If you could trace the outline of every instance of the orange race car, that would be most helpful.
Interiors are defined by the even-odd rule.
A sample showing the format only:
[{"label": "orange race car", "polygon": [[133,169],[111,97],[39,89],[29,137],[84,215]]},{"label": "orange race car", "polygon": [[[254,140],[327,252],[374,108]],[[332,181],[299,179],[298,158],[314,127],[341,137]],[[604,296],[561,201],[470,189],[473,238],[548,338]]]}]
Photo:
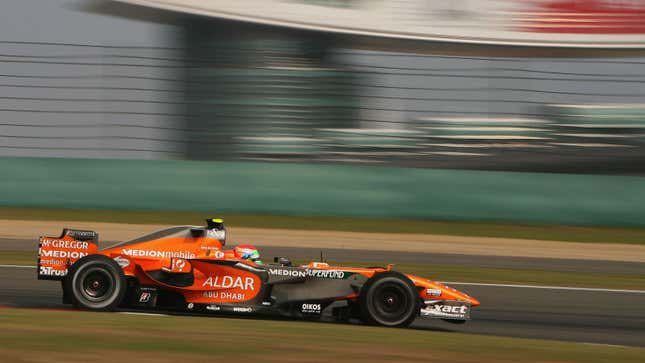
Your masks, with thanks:
[{"label": "orange race car", "polygon": [[417,317],[442,319],[457,323],[469,320],[471,308],[480,304],[477,300],[464,293],[432,280],[393,271],[390,267],[359,268],[332,266],[322,262],[314,262],[300,266],[293,266],[287,258],[275,258],[274,264],[263,264],[257,249],[250,245],[241,245],[231,249],[225,249],[226,229],[221,219],[207,219],[207,226],[178,226],[165,229],[102,249],[97,248],[98,235],[95,231],[64,229],[59,237],[41,237],[39,242],[38,279],[62,281],[63,301],[90,310],[112,310],[118,307],[130,307],[172,309],[200,312],[254,314],[268,314],[299,318],[320,318],[323,313],[341,321],[357,318],[367,323],[394,327],[409,326]]}]

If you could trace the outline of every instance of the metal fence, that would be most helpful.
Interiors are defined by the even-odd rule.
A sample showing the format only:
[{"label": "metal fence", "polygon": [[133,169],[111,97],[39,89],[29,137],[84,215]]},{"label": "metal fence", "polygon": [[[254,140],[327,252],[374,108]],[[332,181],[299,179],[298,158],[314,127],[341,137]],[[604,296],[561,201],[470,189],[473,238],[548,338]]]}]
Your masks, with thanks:
[{"label": "metal fence", "polygon": [[[187,56],[184,48],[139,47],[0,41],[0,155],[97,158],[174,159],[195,158],[187,151],[191,143],[218,143],[231,150],[222,157],[229,159],[385,164],[403,166],[525,170],[615,172],[641,172],[645,165],[645,58],[534,58],[466,57],[394,53],[335,48],[325,55],[326,64],[301,64],[288,59],[271,59],[253,64],[217,63],[224,75],[212,78],[187,77],[188,73],[213,61]],[[237,113],[226,115],[228,122],[245,126],[219,139],[201,138],[222,122],[221,112],[234,105]],[[185,98],[187,87],[215,87],[210,99]],[[297,73],[323,75],[331,71],[336,76],[323,82],[298,83]],[[194,107],[207,108],[214,116],[208,123],[190,122]],[[315,109],[316,118],[327,114],[334,127],[302,124]],[[351,120],[338,120],[338,109],[350,109]],[[332,102],[316,102],[310,95],[336,100]],[[226,88],[226,97],[217,94],[218,88]]]},{"label": "metal fence", "polygon": [[183,157],[184,143],[183,79],[184,65],[182,49],[149,47],[103,46],[76,44],[2,41],[0,47],[0,154],[6,156],[43,156],[66,157],[156,159]]}]

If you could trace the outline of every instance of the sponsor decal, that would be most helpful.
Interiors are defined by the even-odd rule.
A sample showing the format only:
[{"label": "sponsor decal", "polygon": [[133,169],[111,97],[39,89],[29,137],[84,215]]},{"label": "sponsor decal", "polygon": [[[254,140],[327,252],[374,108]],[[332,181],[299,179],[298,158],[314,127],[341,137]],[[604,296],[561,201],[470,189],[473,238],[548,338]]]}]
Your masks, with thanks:
[{"label": "sponsor decal", "polygon": [[121,256],[118,256],[112,259],[122,268],[125,268],[129,266],[130,264],[130,260]]},{"label": "sponsor decal", "polygon": [[428,306],[420,311],[423,316],[428,316],[442,318],[468,319],[470,305],[464,304],[444,302]]},{"label": "sponsor decal", "polygon": [[225,230],[215,229],[211,229],[207,230],[207,236],[213,238],[220,240],[224,240],[226,235],[226,234]]},{"label": "sponsor decal", "polygon": [[140,304],[148,305],[153,306],[156,302],[157,295],[157,291],[156,288],[146,287],[141,287],[138,291],[137,299],[137,303]]},{"label": "sponsor decal", "polygon": [[221,251],[219,247],[211,246],[201,246],[200,248],[204,250],[211,251],[215,251],[214,253],[214,257],[218,259],[221,259],[225,257],[225,255],[223,251]]},{"label": "sponsor decal", "polygon": [[342,279],[346,276],[344,271],[334,270],[315,270],[307,269],[307,275],[312,277],[319,278],[338,279]]},{"label": "sponsor decal", "polygon": [[234,300],[242,301],[245,300],[245,295],[241,293],[219,292],[221,293],[219,295],[221,299]]},{"label": "sponsor decal", "polygon": [[67,233],[67,235],[73,238],[81,238],[85,239],[89,238],[93,238],[96,236],[96,232],[92,231],[88,231],[72,230]]},{"label": "sponsor decal", "polygon": [[304,313],[309,313],[320,314],[321,312],[321,304],[317,303],[303,303],[301,306],[301,312]]},{"label": "sponsor decal", "polygon": [[434,305],[432,309],[436,312],[455,314],[465,314],[468,310],[467,306],[458,306],[438,305]]},{"label": "sponsor decal", "polygon": [[204,291],[202,295],[203,297],[208,298],[215,298],[219,297],[219,292],[217,291]]},{"label": "sponsor decal", "polygon": [[254,310],[250,307],[234,307],[233,310],[233,312],[244,313],[249,313],[253,311]]},{"label": "sponsor decal", "polygon": [[183,271],[183,270],[186,266],[186,261],[183,259],[177,258],[179,259],[173,259],[172,262],[172,270],[176,270]]},{"label": "sponsor decal", "polygon": [[67,270],[62,270],[56,269],[50,268],[52,267],[41,266],[39,270],[39,274],[41,275],[52,276],[66,276],[67,274]]},{"label": "sponsor decal", "polygon": [[187,309],[192,310],[194,307],[194,303],[190,303],[187,305]]},{"label": "sponsor decal", "polygon": [[40,256],[45,257],[61,258],[78,259],[88,255],[88,253],[76,251],[72,251],[50,250],[40,250]]},{"label": "sponsor decal", "polygon": [[238,288],[245,291],[250,290],[254,290],[254,280],[250,277],[245,277],[224,275],[222,276],[212,276],[207,278],[202,284],[203,287],[207,286],[215,288],[227,289],[232,288]]},{"label": "sponsor decal", "polygon": [[224,252],[223,252],[218,248],[220,247],[210,246],[201,246],[200,248],[203,250],[209,251],[206,253],[207,257],[210,253],[210,251],[214,251],[216,252],[212,255],[216,257],[214,258],[220,259],[224,258]]},{"label": "sponsor decal", "polygon": [[428,288],[427,290],[426,288],[426,295],[431,296],[439,296],[442,294],[442,290],[440,289],[432,289]]},{"label": "sponsor decal", "polygon": [[271,304],[271,302],[269,301],[263,301],[262,304],[264,306],[270,306]]},{"label": "sponsor decal", "polygon": [[165,258],[174,258],[191,259],[195,258],[195,254],[189,251],[163,251],[149,250],[127,249],[123,249],[122,254],[135,257],[142,257]]},{"label": "sponsor decal", "polygon": [[46,259],[41,259],[40,262],[40,264],[45,265],[66,265],[66,263],[64,260]]},{"label": "sponsor decal", "polygon": [[269,274],[278,276],[297,277],[307,277],[306,272],[305,270],[285,269],[273,268],[269,268]]},{"label": "sponsor decal", "polygon": [[311,277],[318,278],[337,279],[341,279],[345,278],[348,274],[343,271],[338,270],[334,270],[300,269],[289,269],[273,268],[269,268],[269,274],[278,276],[297,277]]},{"label": "sponsor decal", "polygon": [[143,292],[140,294],[139,301],[141,303],[147,303],[149,302],[152,295],[150,292]]},{"label": "sponsor decal", "polygon": [[88,249],[90,243],[81,241],[75,241],[55,239],[42,239],[40,244],[44,247],[64,248],[71,249]]},{"label": "sponsor decal", "polygon": [[221,309],[221,307],[216,305],[207,305],[206,308],[207,310],[214,311],[220,311]]},{"label": "sponsor decal", "polygon": [[234,293],[222,291],[204,291],[202,294],[203,297],[211,299],[219,299],[234,300],[241,301],[245,300],[245,295],[241,293]]}]

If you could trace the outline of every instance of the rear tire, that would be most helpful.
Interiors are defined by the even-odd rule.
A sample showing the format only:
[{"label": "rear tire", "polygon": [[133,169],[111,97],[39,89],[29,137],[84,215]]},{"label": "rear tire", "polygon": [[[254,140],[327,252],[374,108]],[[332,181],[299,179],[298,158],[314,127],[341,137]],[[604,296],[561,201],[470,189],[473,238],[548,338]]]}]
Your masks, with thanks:
[{"label": "rear tire", "polygon": [[69,293],[66,286],[67,286],[66,281],[67,277],[66,277],[61,280],[62,298],[62,303],[65,304],[71,304],[73,303],[69,296]]},{"label": "rear tire", "polygon": [[64,290],[74,305],[90,310],[108,311],[113,310],[123,301],[127,288],[127,281],[120,266],[114,260],[102,255],[90,255],[82,258],[69,268],[68,276],[64,280]]},{"label": "rear tire", "polygon": [[415,320],[419,312],[419,296],[413,283],[405,275],[395,272],[383,272],[376,275],[365,283],[361,290],[360,301],[361,319],[370,324],[391,327],[407,327]]}]

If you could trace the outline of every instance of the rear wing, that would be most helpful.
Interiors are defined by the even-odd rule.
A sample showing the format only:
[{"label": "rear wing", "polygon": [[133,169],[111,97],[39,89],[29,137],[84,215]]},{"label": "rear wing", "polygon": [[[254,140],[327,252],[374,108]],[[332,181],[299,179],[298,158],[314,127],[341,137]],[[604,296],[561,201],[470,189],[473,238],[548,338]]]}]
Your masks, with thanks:
[{"label": "rear wing", "polygon": [[40,236],[39,243],[37,271],[38,280],[61,280],[67,275],[68,269],[74,262],[83,257],[98,251],[98,233],[86,230],[76,230],[64,228],[59,237],[54,237]]}]

